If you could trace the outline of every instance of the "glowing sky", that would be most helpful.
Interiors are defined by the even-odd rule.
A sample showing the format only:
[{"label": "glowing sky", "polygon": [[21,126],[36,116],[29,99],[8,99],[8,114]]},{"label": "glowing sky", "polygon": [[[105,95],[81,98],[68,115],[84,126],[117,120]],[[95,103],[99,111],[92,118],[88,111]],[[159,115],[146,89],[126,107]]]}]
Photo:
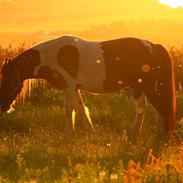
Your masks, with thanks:
[{"label": "glowing sky", "polygon": [[[183,9],[178,8],[178,10],[170,7],[176,7],[182,5],[177,3],[183,2],[183,0],[137,0],[68,0],[0,0],[0,41],[6,38],[10,40],[15,39],[19,36],[16,33],[27,35],[31,35],[35,33],[37,37],[37,35],[42,34],[40,35],[46,38],[49,34],[51,38],[51,33],[55,31],[65,31],[69,32],[76,31],[85,31],[91,29],[88,35],[86,31],[83,35],[87,37],[96,36],[96,26],[109,25],[114,22],[119,22],[128,20],[131,21],[135,19],[141,20],[141,18],[145,19],[147,17],[175,17],[176,15],[176,20],[181,19],[183,20]],[[113,30],[113,35],[118,35],[120,31],[125,31],[125,28],[118,31],[119,26],[115,25],[117,30]],[[102,31],[106,32],[105,31],[106,27],[101,27],[100,31],[103,36]],[[106,33],[106,37],[110,37],[112,35],[110,33]],[[141,31],[139,26],[132,28],[137,28],[139,32]],[[148,25],[149,28],[152,25]]]},{"label": "glowing sky", "polygon": [[160,3],[165,4],[173,8],[183,7],[183,0],[159,0]]},{"label": "glowing sky", "polygon": [[[112,21],[119,18],[125,18],[129,16],[141,16],[164,15],[171,14],[171,8],[162,5],[156,0],[104,0],[52,0],[0,0],[0,25],[1,31],[5,30],[14,31],[18,30],[24,31],[42,29],[46,30],[65,29],[82,29],[92,25],[97,25],[103,23]],[[172,2],[177,4],[182,0],[172,0]],[[166,0],[161,0],[162,3]]]}]

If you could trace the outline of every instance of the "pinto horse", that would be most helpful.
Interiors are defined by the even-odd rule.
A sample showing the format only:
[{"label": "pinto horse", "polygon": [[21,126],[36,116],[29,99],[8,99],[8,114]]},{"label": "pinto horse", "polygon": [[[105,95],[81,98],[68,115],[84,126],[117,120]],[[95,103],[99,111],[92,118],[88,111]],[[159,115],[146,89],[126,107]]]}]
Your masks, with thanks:
[{"label": "pinto horse", "polygon": [[65,95],[65,111],[66,115],[65,134],[73,134],[74,130],[74,112],[78,113],[81,117],[83,126],[88,130],[92,130],[93,126],[86,108],[83,103],[80,93],[80,91],[85,91],[98,94],[104,94],[120,90],[128,86],[134,90],[134,96],[136,100],[136,113],[134,129],[134,134],[138,134],[142,123],[146,105],[146,97],[157,111],[157,119],[160,131],[162,135],[167,135],[174,129],[175,101],[175,92],[172,61],[165,48],[158,44],[154,44],[148,41],[136,38],[124,38],[113,40],[98,42],[87,41],[73,36],[65,36],[38,44],[22,53],[12,60],[6,62],[3,66],[1,72],[0,101],[1,112],[8,111],[12,102],[21,90],[24,80],[32,78],[41,78],[47,80],[56,88],[63,91]]}]

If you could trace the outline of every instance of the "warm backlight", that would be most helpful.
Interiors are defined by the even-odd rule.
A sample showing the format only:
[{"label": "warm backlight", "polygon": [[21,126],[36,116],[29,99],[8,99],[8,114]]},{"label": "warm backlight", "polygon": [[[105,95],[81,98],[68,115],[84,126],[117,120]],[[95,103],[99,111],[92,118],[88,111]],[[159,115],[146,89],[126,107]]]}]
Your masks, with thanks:
[{"label": "warm backlight", "polygon": [[173,8],[183,7],[183,0],[159,0],[160,3],[167,5]]}]

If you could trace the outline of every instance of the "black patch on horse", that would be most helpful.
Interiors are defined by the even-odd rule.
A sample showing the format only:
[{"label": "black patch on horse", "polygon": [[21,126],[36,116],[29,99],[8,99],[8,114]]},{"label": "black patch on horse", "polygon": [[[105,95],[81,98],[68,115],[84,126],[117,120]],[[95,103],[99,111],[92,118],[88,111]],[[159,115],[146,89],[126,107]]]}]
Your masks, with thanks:
[{"label": "black patch on horse", "polygon": [[16,57],[14,61],[15,61],[16,66],[20,74],[20,76],[23,82],[24,78],[25,79],[33,78],[34,76],[33,75],[34,69],[35,71],[36,66],[40,65],[41,61],[40,60],[40,54],[38,50],[32,49],[30,49],[26,51],[21,54],[17,57]]},{"label": "black patch on horse", "polygon": [[76,77],[78,71],[79,65],[79,54],[78,50],[75,46],[67,45],[69,46],[65,46],[59,49],[57,56],[57,60],[59,65],[65,70],[74,78]]},{"label": "black patch on horse", "polygon": [[149,48],[142,43],[139,39],[133,38],[123,38],[125,39],[120,39],[109,41],[102,42],[101,45],[103,51],[103,55],[105,62],[106,74],[106,78],[104,82],[104,90],[108,92],[109,92],[120,89],[126,86],[129,86],[135,89],[136,89],[139,94],[137,95],[140,95],[141,91],[141,86],[145,84],[145,80],[147,80],[147,77],[152,76],[152,71],[147,72],[143,72],[142,70],[142,66],[144,65],[148,65],[150,69],[153,65],[152,59],[153,57],[150,48]]},{"label": "black patch on horse", "polygon": [[23,82],[25,79],[34,78],[33,72],[36,66],[40,64],[40,58],[39,51],[32,49],[30,49],[26,51],[17,56],[16,58],[4,64],[1,71],[1,85],[0,92],[1,110],[4,111],[4,112],[9,109],[10,105],[17,95],[20,92],[23,85]]},{"label": "black patch on horse", "polygon": [[101,45],[103,52],[103,56],[105,61],[106,75],[106,79],[104,82],[104,91],[111,92],[115,90],[121,89],[126,86],[129,86],[134,89],[136,98],[137,98],[143,93],[145,94],[152,104],[163,117],[165,121],[165,125],[166,133],[173,129],[174,124],[175,104],[175,94],[173,70],[171,59],[167,52],[165,48],[160,45],[149,43],[150,47],[146,46],[139,39],[133,38],[123,38],[125,39],[120,39],[103,42],[102,41]]},{"label": "black patch on horse", "polygon": [[61,74],[56,71],[52,70],[47,66],[44,66],[40,68],[38,72],[38,77],[41,78],[45,79],[56,88],[59,89],[63,89],[67,87],[67,83],[66,82],[62,76]]}]

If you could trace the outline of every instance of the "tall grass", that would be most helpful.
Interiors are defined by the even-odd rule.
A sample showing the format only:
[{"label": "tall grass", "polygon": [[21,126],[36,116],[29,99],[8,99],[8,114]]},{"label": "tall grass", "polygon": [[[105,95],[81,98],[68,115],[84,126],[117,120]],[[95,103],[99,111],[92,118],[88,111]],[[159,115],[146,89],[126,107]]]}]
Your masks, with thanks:
[{"label": "tall grass", "polygon": [[[135,115],[135,105],[134,100],[129,93],[132,93],[129,89],[114,94],[99,96],[95,96],[87,94],[83,94],[85,104],[89,107],[95,130],[93,134],[84,134],[81,128],[79,118],[77,119],[76,124],[78,128],[74,137],[70,139],[63,137],[64,122],[63,95],[61,91],[54,90],[46,85],[39,85],[32,89],[32,94],[22,102],[17,103],[15,112],[10,114],[0,114],[0,182],[57,182],[88,183],[99,182],[104,183],[113,182],[118,183],[125,182],[161,182],[170,182],[174,183],[183,182],[183,121],[181,118],[183,115],[183,92],[177,92],[177,115],[179,119],[177,122],[177,137],[173,137],[167,142],[160,141],[154,117],[154,108],[149,103],[146,113],[141,137],[135,145],[131,143],[129,134],[133,126],[133,122]],[[9,54],[11,58],[18,54],[20,49],[10,50],[15,48],[10,47],[6,50],[0,49],[0,53],[5,55],[0,55],[1,59]],[[174,54],[180,54],[176,50]]]},{"label": "tall grass", "polygon": [[[136,145],[131,143],[127,132],[133,127],[133,102],[121,94],[120,97],[106,96],[101,99],[99,97],[85,96],[85,100],[91,110],[91,116],[93,120],[96,131],[92,134],[82,134],[82,131],[77,131],[75,136],[70,139],[65,139],[63,135],[64,119],[64,115],[62,102],[58,105],[36,105],[28,104],[24,106],[19,104],[15,112],[9,115],[5,114],[0,115],[1,126],[0,143],[0,175],[2,182],[87,182],[180,182],[183,180],[183,145],[182,140],[178,140],[173,138],[168,142],[164,143],[159,141],[156,128],[150,113],[154,113],[150,105],[148,111],[142,130],[142,136]],[[183,122],[179,120],[177,134],[181,137],[183,133]],[[117,103],[115,109],[111,103],[113,101]],[[125,107],[126,103],[129,108],[130,115]],[[97,105],[98,100],[103,104]],[[95,105],[95,109],[91,107]]]}]

